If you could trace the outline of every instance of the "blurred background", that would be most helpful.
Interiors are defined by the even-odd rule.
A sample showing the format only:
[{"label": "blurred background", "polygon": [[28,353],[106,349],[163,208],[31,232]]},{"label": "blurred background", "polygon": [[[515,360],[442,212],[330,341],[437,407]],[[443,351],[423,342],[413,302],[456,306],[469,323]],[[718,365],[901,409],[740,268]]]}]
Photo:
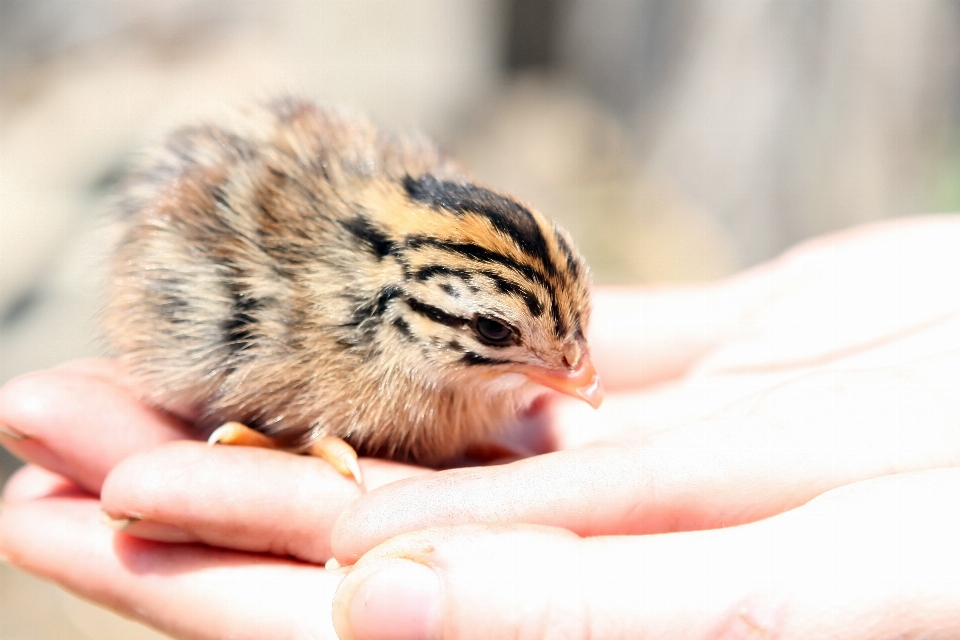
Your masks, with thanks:
[{"label": "blurred background", "polygon": [[[132,0],[0,0],[0,383],[27,371],[98,353],[95,325],[104,237],[100,215],[129,154],[176,125],[212,119],[238,105],[288,92],[367,113],[386,128],[426,130],[461,157],[483,181],[519,196],[558,220],[571,231],[593,267],[596,282],[664,283],[716,278],[767,259],[811,235],[894,216],[960,211],[960,0]],[[0,564],[0,639],[157,639],[158,635]],[[13,471],[17,461],[2,453],[0,482]]]}]

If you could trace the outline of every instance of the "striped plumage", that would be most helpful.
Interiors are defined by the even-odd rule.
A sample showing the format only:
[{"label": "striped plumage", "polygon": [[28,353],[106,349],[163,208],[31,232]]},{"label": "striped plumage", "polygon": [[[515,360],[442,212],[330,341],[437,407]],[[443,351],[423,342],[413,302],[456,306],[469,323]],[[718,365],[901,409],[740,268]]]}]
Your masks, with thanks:
[{"label": "striped plumage", "polygon": [[227,420],[241,421],[296,448],[323,434],[343,437],[361,452],[431,463],[447,458],[505,425],[544,388],[529,381],[543,374],[549,385],[572,392],[585,382],[552,384],[590,369],[584,335],[589,313],[588,270],[566,233],[539,213],[502,194],[474,184],[460,166],[424,137],[386,135],[362,119],[348,118],[301,101],[283,100],[261,109],[233,129],[205,126],[177,131],[129,177],[118,215],[122,238],[113,257],[104,323],[106,340],[154,392],[156,402],[195,406],[201,426],[208,430]]}]

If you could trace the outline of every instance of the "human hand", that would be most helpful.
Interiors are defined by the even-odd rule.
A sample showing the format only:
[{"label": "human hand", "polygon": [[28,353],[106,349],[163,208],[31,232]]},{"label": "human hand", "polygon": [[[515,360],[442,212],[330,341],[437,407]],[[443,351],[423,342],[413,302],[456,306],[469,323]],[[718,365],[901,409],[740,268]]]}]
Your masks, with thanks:
[{"label": "human hand", "polygon": [[[740,325],[716,341],[676,383],[618,398],[601,417],[604,442],[589,444],[592,421],[574,406],[557,405],[551,423],[558,451],[498,467],[455,470],[391,484],[349,505],[334,531],[336,557],[359,563],[338,591],[334,614],[343,637],[369,638],[401,619],[451,638],[515,636],[668,637],[872,637],[916,633],[948,638],[960,633],[956,491],[960,477],[960,307],[960,225],[950,218],[908,221],[850,233],[798,249],[780,261],[733,280],[709,307],[730,318],[724,297],[741,305]],[[695,533],[654,536],[625,535],[696,529]]]},{"label": "human hand", "polygon": [[[800,505],[830,489],[881,475],[960,464],[960,274],[960,219],[944,217],[901,221],[855,230],[803,245],[774,262],[717,285],[657,293],[605,292],[598,295],[592,336],[598,369],[617,391],[597,413],[571,402],[558,401],[537,416],[544,454],[506,465],[445,471],[392,484],[349,505],[333,535],[336,558],[351,563],[375,545],[404,532],[451,524],[519,522],[561,527],[581,535],[638,534],[713,528],[752,522]],[[649,383],[669,377],[667,372],[683,373],[672,382]]]},{"label": "human hand", "polygon": [[[629,527],[638,523],[649,530],[714,526],[709,517],[731,518],[720,522],[731,525],[739,517],[746,522],[803,502],[828,488],[876,474],[877,464],[884,447],[872,447],[862,465],[847,459],[821,459],[812,473],[797,480],[793,474],[803,470],[808,461],[803,458],[805,452],[818,452],[830,430],[820,430],[809,440],[801,439],[796,432],[797,425],[783,424],[771,435],[763,420],[774,418],[784,409],[797,408],[795,400],[803,398],[804,385],[786,384],[786,393],[777,386],[807,376],[828,375],[845,374],[878,358],[889,357],[888,367],[938,353],[945,344],[936,333],[950,333],[952,306],[946,305],[946,313],[934,314],[934,320],[944,319],[944,323],[928,322],[924,325],[924,313],[944,311],[934,305],[924,305],[924,295],[920,296],[919,304],[907,305],[908,313],[899,308],[892,323],[882,316],[865,324],[874,335],[863,335],[864,323],[853,323],[848,337],[856,338],[852,343],[837,339],[836,331],[827,336],[833,340],[825,345],[839,351],[841,357],[831,357],[831,349],[809,340],[795,350],[814,358],[800,366],[785,366],[777,361],[797,342],[772,330],[776,323],[764,325],[764,302],[786,289],[794,292],[780,299],[795,304],[806,295],[823,291],[815,287],[796,287],[797,281],[812,283],[810,265],[824,267],[824,255],[808,249],[790,259],[720,286],[645,296],[648,305],[632,296],[599,297],[597,319],[593,337],[597,360],[608,386],[620,387],[622,396],[613,399],[597,417],[602,417],[604,430],[591,429],[609,441],[618,439],[621,444],[633,441],[639,436],[647,439],[645,450],[635,448],[622,458],[622,466],[612,465],[606,454],[612,455],[615,463],[620,447],[582,446],[590,441],[583,426],[584,416],[578,415],[576,409],[562,404],[547,408],[540,416],[540,429],[531,429],[529,433],[540,433],[540,439],[527,440],[543,450],[560,449],[560,452],[501,467],[438,473],[432,477],[445,479],[434,486],[428,479],[421,496],[409,488],[415,484],[399,484],[389,489],[401,492],[395,509],[386,508],[382,518],[367,519],[363,517],[389,490],[374,491],[354,508],[339,528],[342,533],[355,526],[356,536],[342,536],[345,546],[337,555],[345,559],[380,541],[378,537],[437,523],[423,522],[437,516],[440,525],[456,520],[486,522],[502,527],[512,521],[536,521],[545,514],[567,520],[570,529],[577,530],[577,517],[586,526],[597,526],[597,531],[581,530],[581,533],[603,532],[603,527],[610,527],[610,532],[634,532]],[[179,467],[153,457],[160,475],[145,474],[155,479],[152,489],[139,480],[143,475],[131,464],[118,470],[114,477],[117,497],[128,501],[126,507],[140,507],[160,513],[166,504],[169,514],[187,514],[186,522],[205,511],[195,506],[210,506],[207,491],[219,481],[217,474],[209,472],[205,477],[200,468],[194,468],[189,475],[195,481],[186,483],[193,489],[189,494],[168,502],[165,488],[158,490],[156,481]],[[936,466],[955,454],[955,449],[943,446],[943,425],[938,423],[929,432],[921,430],[918,446],[913,447],[914,457],[900,457],[901,466],[891,470]],[[277,538],[278,531],[298,530],[305,517],[279,522],[256,517],[257,509],[245,509],[241,497],[233,501],[235,515],[246,513],[237,522],[245,522],[255,530],[261,527],[266,537]],[[620,312],[611,314],[609,309],[627,305],[644,315],[644,339],[631,339],[630,330],[619,333],[604,330],[604,310],[615,324],[630,316]],[[638,496],[661,499],[638,504],[636,495],[633,504],[643,510],[643,518],[616,520],[624,498],[631,498],[631,488],[643,487],[658,489]],[[752,363],[754,376],[735,375],[723,368],[735,369],[739,360],[751,353],[751,346],[754,351],[773,358],[774,366]],[[752,340],[731,341],[725,328],[738,325],[738,320],[752,308],[752,313],[759,321],[747,325],[755,334]],[[725,419],[703,418],[723,405],[757,393],[767,403],[750,401],[740,408],[731,410]],[[806,385],[806,392],[829,390],[831,381],[841,387],[859,388],[864,382],[853,377],[845,383],[841,377]],[[642,453],[646,459],[640,474],[645,480],[621,487],[619,481],[627,474],[629,480],[637,475],[636,468],[630,466],[630,456]],[[784,468],[774,463],[765,465],[763,456],[784,448],[794,451],[794,456]],[[920,379],[954,371],[947,353],[946,360],[931,368],[920,368]],[[906,339],[880,340],[885,331],[909,328],[912,323],[921,328]],[[643,385],[666,377],[681,375],[685,378],[671,387],[643,389]],[[852,417],[858,417],[857,402],[865,402],[865,397],[846,397],[849,402],[833,402],[839,410],[845,408]],[[850,246],[834,240],[841,255],[852,248],[863,252],[863,238],[854,238]],[[574,451],[584,454],[571,466],[557,464],[558,457]],[[695,319],[689,309],[709,308],[712,319],[708,322]],[[651,438],[666,455],[658,468],[656,457],[650,458]],[[459,512],[449,507],[462,489],[467,502],[459,505]],[[629,367],[637,350],[643,354],[645,367]],[[746,472],[724,485],[718,482],[745,466]],[[850,431],[841,414],[835,421],[841,428],[841,437]],[[750,422],[751,416],[756,424],[737,432],[737,422]],[[655,331],[660,326],[668,335],[648,336],[651,326]],[[416,506],[430,503],[438,508],[437,514]],[[439,496],[443,498],[444,490],[453,501],[428,502]],[[576,512],[585,506],[595,511],[588,517]],[[545,464],[531,476],[529,463]],[[671,421],[691,423],[684,427],[669,428]],[[740,435],[740,440],[725,441],[728,432]],[[542,508],[543,500],[556,500],[553,508]],[[728,490],[733,496],[715,505],[711,500],[716,497],[727,498]],[[930,266],[928,260],[919,260],[921,273]],[[543,484],[528,484],[545,472]],[[929,403],[935,413],[943,408],[939,402]],[[162,456],[173,450],[165,447],[152,455]],[[943,279],[934,279],[928,284],[933,287],[944,284]],[[565,487],[576,489],[571,495],[556,491]],[[949,377],[941,380],[948,391],[953,382]],[[483,483],[498,476],[505,484]],[[289,480],[295,484],[297,480],[292,468],[283,465],[291,472]],[[635,417],[637,407],[644,408],[641,421]],[[205,530],[202,525],[190,535],[203,535]],[[231,495],[229,483],[219,495]],[[615,338],[606,345],[609,349],[604,349],[604,336]],[[490,488],[505,490],[502,494],[490,494]],[[660,351],[649,352],[649,345],[660,346]],[[957,269],[943,268],[945,274],[955,273]],[[817,325],[817,318],[808,318],[805,322]],[[720,373],[717,380],[710,378],[711,371]],[[150,598],[141,597],[141,604],[153,602]],[[822,475],[824,468],[839,473]],[[657,468],[675,473],[656,474]],[[838,256],[827,253],[827,259],[838,260]],[[207,597],[215,597],[212,589],[206,591]],[[404,510],[404,499],[413,510]],[[123,468],[132,469],[124,479]],[[753,404],[759,404],[760,412],[754,412]],[[610,487],[625,491],[609,493]],[[929,256],[943,257],[934,250]],[[558,486],[557,478],[568,480]],[[832,308],[827,313],[837,314],[837,308]],[[810,309],[817,310],[816,299]],[[930,233],[927,227],[920,236]],[[625,387],[633,393],[623,394]],[[700,432],[694,427],[700,421]],[[675,440],[662,440],[669,435]],[[744,455],[748,464],[742,465]],[[601,480],[590,484],[595,477]],[[899,383],[896,377],[890,383]]]},{"label": "human hand", "polygon": [[[329,531],[340,510],[361,493],[355,485],[318,459],[242,447],[212,447],[184,440],[192,434],[185,420],[142,404],[138,390],[116,365],[108,361],[86,361],[22,377],[0,390],[0,442],[31,464],[16,473],[6,487],[4,511],[0,517],[0,552],[13,564],[57,582],[83,596],[181,638],[335,637],[329,615],[334,589],[343,576],[297,560],[324,562],[329,556]],[[157,518],[145,517],[127,528],[134,535],[193,544],[162,544],[115,532],[103,524],[100,497],[106,476],[118,466],[125,466],[142,489],[165,496]],[[389,461],[363,460],[361,465],[371,487],[422,471]],[[244,553],[215,548],[218,544],[257,553]],[[250,520],[271,524],[267,527],[245,527]],[[212,481],[202,485],[193,484],[194,476]],[[298,477],[293,484],[285,483],[290,472]],[[153,466],[169,463],[172,469]],[[207,502],[198,508],[197,497]]]},{"label": "human hand", "polygon": [[334,603],[334,622],[342,640],[402,639],[561,638],[621,638],[714,640],[840,638],[845,640],[919,637],[960,638],[960,502],[960,468],[891,475],[837,488],[790,512],[738,527],[658,535],[579,537],[564,529],[522,524],[467,524],[423,530],[396,536],[364,555],[339,587]]},{"label": "human hand", "polygon": [[[960,473],[942,470],[896,475],[842,488],[794,511],[757,523],[729,529],[665,535],[579,538],[563,530],[529,525],[465,525],[405,534],[373,550],[361,560],[337,594],[337,626],[342,638],[640,637],[733,639],[744,638],[874,637],[912,634],[948,638],[960,633],[957,623],[960,519],[956,499]],[[0,527],[21,564],[70,586],[83,595],[184,638],[334,638],[328,614],[340,576],[309,565],[192,545],[153,543],[111,533],[98,522],[98,511],[88,496],[52,474],[30,466],[7,491],[13,506]],[[442,579],[443,601],[430,601],[430,583]],[[388,593],[401,580],[401,593]]]}]

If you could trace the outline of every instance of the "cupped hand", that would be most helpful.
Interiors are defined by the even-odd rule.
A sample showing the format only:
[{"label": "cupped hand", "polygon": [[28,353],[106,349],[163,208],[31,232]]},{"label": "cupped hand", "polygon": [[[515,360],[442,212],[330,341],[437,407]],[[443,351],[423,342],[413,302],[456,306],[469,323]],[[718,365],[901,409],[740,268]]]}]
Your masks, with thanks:
[{"label": "cupped hand", "polygon": [[3,514],[0,518],[0,551],[11,564],[54,581],[86,598],[179,638],[213,639],[226,638],[337,638],[330,621],[331,600],[342,577],[312,565],[273,556],[248,554],[195,544],[170,544],[150,541],[112,531],[103,524],[98,500],[71,481],[33,465],[20,470],[8,483]]},{"label": "cupped hand", "polygon": [[738,527],[661,535],[579,537],[564,529],[526,524],[467,524],[421,530],[395,537],[365,554],[339,587],[334,602],[334,623],[342,640],[456,639],[641,638],[648,640],[715,640],[839,638],[850,640],[885,638],[960,638],[960,502],[960,469],[940,469],[883,477],[837,488],[790,512]]},{"label": "cupped hand", "polygon": [[334,553],[341,562],[354,562],[370,548],[398,534],[430,527],[469,523],[526,523],[561,527],[583,536],[656,533],[714,528],[752,522],[798,506],[834,487],[893,473],[960,465],[960,218],[942,217],[899,221],[851,231],[803,245],[778,260],[717,285],[659,292],[606,291],[598,294],[591,340],[599,370],[616,392],[597,413],[575,402],[559,401],[537,416],[552,451],[506,465],[445,471],[393,483],[350,503],[334,531]]},{"label": "cupped hand", "polygon": [[[286,620],[278,629],[320,629],[317,616],[290,617],[301,601],[280,596],[282,579],[327,612],[339,575],[251,552],[275,552],[318,563],[331,554],[330,525],[345,508],[332,540],[332,552],[347,563],[395,535],[441,525],[417,539],[443,551],[452,571],[417,557],[443,579],[461,576],[442,588],[487,610],[489,624],[521,634],[527,619],[483,607],[505,565],[518,586],[547,575],[559,578],[549,595],[568,588],[583,597],[558,601],[547,595],[522,611],[534,615],[570,604],[602,613],[611,621],[596,636],[633,635],[629,614],[615,598],[606,610],[590,596],[600,578],[621,576],[615,557],[622,554],[630,570],[654,541],[675,541],[667,558],[688,557],[690,575],[710,576],[724,597],[700,611],[703,625],[734,623],[740,597],[751,612],[752,594],[769,592],[759,581],[737,581],[737,568],[709,555],[715,550],[747,562],[756,555],[755,527],[769,532],[774,555],[820,516],[789,520],[799,511],[728,530],[568,543],[572,535],[634,534],[711,528],[753,522],[805,503],[826,491],[877,476],[956,465],[960,449],[954,417],[958,412],[958,257],[960,223],[944,218],[903,222],[844,234],[800,248],[776,262],[717,285],[660,291],[610,291],[598,293],[591,337],[595,360],[612,395],[598,413],[566,402],[545,403],[516,437],[542,455],[505,465],[435,472],[364,460],[364,475],[383,486],[360,498],[355,488],[317,462],[272,452],[155,444],[180,437],[182,423],[157,413],[172,433],[143,428],[144,415],[115,421],[125,429],[104,429],[98,421],[117,398],[97,404],[93,393],[58,402],[63,416],[47,417],[42,428],[27,422],[23,441],[4,440],[17,454],[62,474],[49,488],[20,492],[34,472],[26,472],[8,491],[8,508],[0,524],[2,548],[13,560],[90,596],[187,637],[220,637],[223,624],[243,637],[285,637],[255,622]],[[383,637],[383,601],[364,576],[379,575],[365,559],[338,595],[339,628],[358,637]],[[163,540],[195,540],[242,551],[232,552],[196,545],[158,545],[112,535],[99,524],[93,497],[111,468],[103,493],[104,507],[115,518],[139,518],[128,533]],[[680,591],[653,600],[645,590],[645,620],[662,608],[664,621],[683,622]],[[602,548],[591,559],[610,573],[556,573],[585,548]],[[152,556],[146,564],[176,567],[158,580],[154,571],[133,572],[123,545]],[[463,637],[457,625],[473,619],[446,599],[442,627],[452,637]],[[465,577],[470,545],[481,551],[488,573],[468,586]],[[30,540],[35,529],[57,532],[62,555]],[[787,596],[774,598],[774,610],[812,594],[779,586]],[[843,537],[823,549],[833,557],[857,551]],[[269,585],[254,610],[240,592]],[[729,546],[713,546],[714,535],[728,534]],[[147,412],[132,394],[128,409]],[[195,553],[209,564],[181,561]],[[916,536],[897,543],[930,544]],[[531,523],[559,529],[527,531]],[[282,572],[294,568],[303,585]],[[62,441],[53,423],[70,432]],[[764,530],[768,522],[795,523]]]},{"label": "cupped hand", "polygon": [[[8,481],[0,524],[0,553],[14,565],[53,580],[83,596],[182,638],[335,637],[330,620],[331,599],[342,576],[308,562],[321,563],[330,557],[330,528],[344,506],[360,494],[359,488],[319,460],[272,451],[233,447],[213,447],[186,440],[193,435],[186,420],[143,403],[138,388],[114,362],[86,361],[21,377],[0,390],[0,442],[29,464]],[[371,487],[424,471],[387,461],[363,460],[364,473]],[[105,525],[100,496],[108,497],[111,472],[118,479],[114,510],[122,511],[112,524],[128,524],[126,533],[117,533]],[[138,497],[137,508],[123,509],[130,495]]]},{"label": "cupped hand", "polygon": [[[613,293],[598,296],[594,344],[601,373],[614,372],[621,394],[593,417],[574,405],[559,403],[544,417],[555,451],[507,465],[449,471],[392,483],[351,503],[338,522],[333,540],[336,557],[357,565],[338,590],[333,615],[342,638],[630,637],[661,638],[953,637],[960,634],[960,517],[956,495],[960,479],[960,220],[942,218],[901,222],[855,231],[801,247],[778,261],[715,287],[642,297]],[[706,318],[697,332],[691,311],[699,307]],[[666,352],[675,344],[683,366]],[[675,382],[649,386],[675,374]]]}]

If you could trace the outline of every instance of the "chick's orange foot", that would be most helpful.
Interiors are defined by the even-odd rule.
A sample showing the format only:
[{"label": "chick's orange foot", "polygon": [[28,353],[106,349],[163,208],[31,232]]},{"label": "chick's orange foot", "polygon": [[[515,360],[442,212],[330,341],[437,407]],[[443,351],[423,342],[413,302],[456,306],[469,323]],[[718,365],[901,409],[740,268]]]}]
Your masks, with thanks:
[{"label": "chick's orange foot", "polygon": [[[354,479],[359,486],[363,487],[362,473],[359,466],[357,453],[350,444],[339,438],[327,435],[316,440],[303,452],[324,459],[340,473],[346,477]],[[215,430],[209,437],[207,441],[210,445],[218,444],[248,446],[273,449],[281,448],[275,440],[241,423],[233,421],[224,424]]]}]

